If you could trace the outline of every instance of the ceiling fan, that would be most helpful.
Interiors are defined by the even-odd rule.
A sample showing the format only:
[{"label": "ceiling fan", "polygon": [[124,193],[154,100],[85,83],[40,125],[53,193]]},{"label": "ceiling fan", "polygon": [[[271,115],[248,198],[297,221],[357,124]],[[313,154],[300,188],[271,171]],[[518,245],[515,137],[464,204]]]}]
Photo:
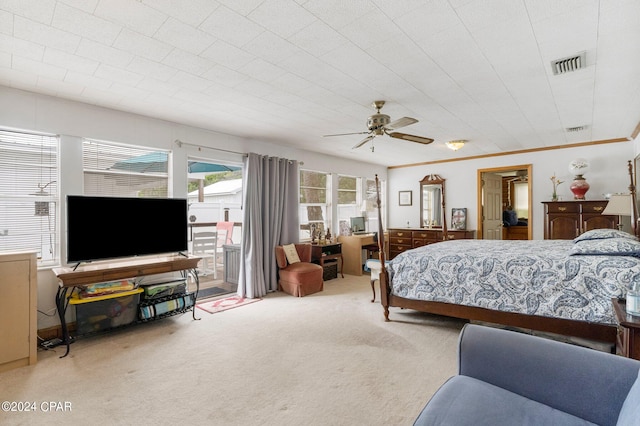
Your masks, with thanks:
[{"label": "ceiling fan", "polygon": [[519,181],[520,182],[528,182],[528,174],[527,170],[518,170],[515,172],[515,176],[507,180],[509,182]]},{"label": "ceiling fan", "polygon": [[351,149],[355,149],[360,147],[373,139],[377,136],[387,135],[391,137],[423,144],[431,144],[434,140],[430,138],[392,131],[415,123],[419,120],[408,117],[403,117],[391,122],[389,115],[380,113],[381,108],[385,105],[385,101],[379,100],[373,102],[372,106],[377,110],[376,114],[369,116],[367,122],[368,131],[360,132],[338,134],[324,135],[325,137],[350,135],[359,134],[367,134],[367,136]]}]

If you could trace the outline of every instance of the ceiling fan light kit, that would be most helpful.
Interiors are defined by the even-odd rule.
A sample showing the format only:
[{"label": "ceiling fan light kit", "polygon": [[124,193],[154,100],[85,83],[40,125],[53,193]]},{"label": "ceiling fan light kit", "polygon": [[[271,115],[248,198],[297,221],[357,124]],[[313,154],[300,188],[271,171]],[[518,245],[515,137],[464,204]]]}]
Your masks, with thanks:
[{"label": "ceiling fan light kit", "polygon": [[[434,140],[430,138],[391,131],[393,130],[419,122],[417,119],[409,117],[402,117],[392,122],[389,116],[380,112],[385,103],[383,100],[373,101],[372,106],[378,111],[367,119],[367,125],[368,131],[364,132],[359,132],[338,134],[324,135],[325,137],[330,136],[340,136],[358,134],[367,134],[367,136],[351,149],[359,148],[377,136],[387,135],[393,138],[405,140],[422,144],[430,144]],[[372,145],[372,152],[374,151]]]},{"label": "ceiling fan light kit", "polygon": [[467,141],[465,140],[455,140],[447,142],[446,141],[446,146],[450,149],[454,151],[456,151],[460,149],[464,146]]}]

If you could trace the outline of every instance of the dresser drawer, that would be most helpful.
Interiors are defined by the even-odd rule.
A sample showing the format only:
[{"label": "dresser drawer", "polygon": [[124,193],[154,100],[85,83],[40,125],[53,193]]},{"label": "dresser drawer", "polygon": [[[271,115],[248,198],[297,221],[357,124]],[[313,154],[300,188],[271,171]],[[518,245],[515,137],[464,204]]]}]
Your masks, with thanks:
[{"label": "dresser drawer", "polygon": [[607,204],[607,202],[594,202],[592,203],[584,203],[582,207],[583,211],[583,213],[589,213],[602,214]]},{"label": "dresser drawer", "polygon": [[552,203],[545,204],[547,205],[548,213],[576,213],[580,212],[581,205],[579,203],[571,202],[556,202]]},{"label": "dresser drawer", "polygon": [[390,246],[397,245],[401,245],[410,246],[412,245],[412,241],[411,237],[389,237],[389,240]]},{"label": "dresser drawer", "polygon": [[475,231],[471,230],[461,231],[463,230],[459,230],[455,231],[448,231],[448,238],[449,240],[458,239],[475,239]]},{"label": "dresser drawer", "polygon": [[409,230],[399,230],[395,229],[397,230],[390,230],[388,231],[389,237],[390,239],[395,237],[402,238],[411,238],[412,234],[413,233]]},{"label": "dresser drawer", "polygon": [[390,253],[394,253],[397,254],[403,252],[412,248],[410,245],[402,245],[390,244],[389,249]]},{"label": "dresser drawer", "polygon": [[442,231],[432,230],[425,230],[423,231],[412,231],[412,238],[415,239],[432,240],[436,240],[438,239],[438,235],[442,235]]}]

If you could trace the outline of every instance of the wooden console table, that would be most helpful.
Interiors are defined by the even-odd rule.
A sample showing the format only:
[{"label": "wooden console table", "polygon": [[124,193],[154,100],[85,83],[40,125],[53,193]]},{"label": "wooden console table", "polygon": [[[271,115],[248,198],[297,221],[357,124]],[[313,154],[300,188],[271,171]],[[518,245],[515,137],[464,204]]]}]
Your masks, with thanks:
[{"label": "wooden console table", "polygon": [[[59,286],[56,296],[56,305],[61,324],[63,342],[66,346],[66,353],[60,357],[68,356],[71,339],[66,322],[66,312],[69,302],[74,290],[91,284],[173,272],[181,272],[186,276],[187,272],[193,276],[196,284],[196,290],[194,296],[194,303],[199,290],[199,280],[197,272],[197,267],[200,257],[174,255],[170,256],[145,257],[109,262],[98,262],[84,265],[77,268],[64,267],[60,268],[54,268],[53,271],[58,280]],[[193,310],[193,317],[195,320],[195,304]]]}]

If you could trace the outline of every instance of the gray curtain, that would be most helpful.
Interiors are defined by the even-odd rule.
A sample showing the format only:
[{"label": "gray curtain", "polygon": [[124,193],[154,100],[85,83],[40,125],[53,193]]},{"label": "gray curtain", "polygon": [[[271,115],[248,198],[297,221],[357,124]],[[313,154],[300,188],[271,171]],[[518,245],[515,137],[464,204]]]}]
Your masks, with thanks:
[{"label": "gray curtain", "polygon": [[299,182],[299,165],[297,161],[274,157],[269,157],[251,153],[244,160],[244,180],[245,184],[243,210],[243,224],[240,271],[237,294],[241,297],[252,298],[262,297],[269,292],[277,290],[277,267],[275,259],[275,249],[276,245],[299,242],[299,220],[298,216],[299,196],[298,192]]}]

